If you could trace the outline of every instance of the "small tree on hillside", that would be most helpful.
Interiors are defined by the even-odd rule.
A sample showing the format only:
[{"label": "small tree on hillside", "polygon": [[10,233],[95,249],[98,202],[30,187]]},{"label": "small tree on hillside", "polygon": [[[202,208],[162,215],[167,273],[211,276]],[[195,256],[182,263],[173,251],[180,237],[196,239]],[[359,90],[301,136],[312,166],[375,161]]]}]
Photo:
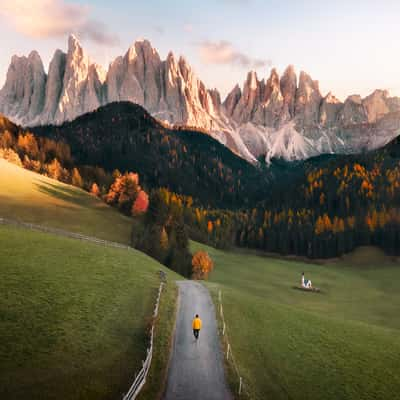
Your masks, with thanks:
[{"label": "small tree on hillside", "polygon": [[213,270],[214,264],[207,252],[201,251],[197,251],[194,255],[192,259],[192,275],[194,279],[207,279],[210,272]]},{"label": "small tree on hillside", "polygon": [[63,174],[63,169],[61,165],[57,159],[55,157],[52,162],[47,165],[47,169],[48,175],[49,177],[58,180],[62,180]]},{"label": "small tree on hillside", "polygon": [[149,204],[149,198],[146,192],[142,190],[140,190],[135,201],[134,202],[131,211],[132,215],[136,216],[146,212],[148,208]]},{"label": "small tree on hillside", "polygon": [[91,187],[90,193],[94,196],[99,197],[100,195],[100,190],[97,184],[98,183],[93,183]]},{"label": "small tree on hillside", "polygon": [[12,147],[15,141],[15,140],[12,134],[7,130],[6,129],[2,135],[0,135],[0,147],[7,149]]},{"label": "small tree on hillside", "polygon": [[72,175],[72,185],[73,185],[77,187],[82,188],[83,186],[83,180],[78,169],[77,168],[73,168]]}]

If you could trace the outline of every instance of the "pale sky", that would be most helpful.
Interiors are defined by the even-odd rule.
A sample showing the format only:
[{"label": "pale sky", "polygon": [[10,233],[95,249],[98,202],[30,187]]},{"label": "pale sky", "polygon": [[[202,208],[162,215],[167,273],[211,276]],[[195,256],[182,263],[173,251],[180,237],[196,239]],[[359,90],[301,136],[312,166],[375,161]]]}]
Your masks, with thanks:
[{"label": "pale sky", "polygon": [[41,56],[46,70],[56,47],[66,51],[68,33],[75,33],[92,59],[105,66],[118,55],[122,55],[135,40],[141,38],[148,38],[164,59],[171,49],[176,55],[183,55],[209,88],[217,87],[224,97],[238,82],[242,86],[248,71],[255,68],[259,78],[268,77],[272,66],[281,74],[288,64],[293,64],[297,72],[304,70],[320,83],[322,95],[330,91],[342,100],[351,94],[367,95],[377,88],[386,89],[393,95],[400,95],[400,0],[337,0],[333,1],[315,0],[298,1],[282,0],[111,0],[0,0],[0,87],[4,83],[9,62],[13,54],[26,55],[35,48]]}]

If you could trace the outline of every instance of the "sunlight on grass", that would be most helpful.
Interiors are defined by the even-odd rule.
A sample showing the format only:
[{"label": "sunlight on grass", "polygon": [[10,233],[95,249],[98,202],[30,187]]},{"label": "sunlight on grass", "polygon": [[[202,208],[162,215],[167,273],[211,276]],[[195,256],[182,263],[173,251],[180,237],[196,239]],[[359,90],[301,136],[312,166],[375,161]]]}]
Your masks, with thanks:
[{"label": "sunlight on grass", "polygon": [[129,244],[132,219],[122,215],[116,210],[111,208],[100,200],[79,189],[23,169],[0,159],[0,217],[9,218],[67,230],[125,244]]}]

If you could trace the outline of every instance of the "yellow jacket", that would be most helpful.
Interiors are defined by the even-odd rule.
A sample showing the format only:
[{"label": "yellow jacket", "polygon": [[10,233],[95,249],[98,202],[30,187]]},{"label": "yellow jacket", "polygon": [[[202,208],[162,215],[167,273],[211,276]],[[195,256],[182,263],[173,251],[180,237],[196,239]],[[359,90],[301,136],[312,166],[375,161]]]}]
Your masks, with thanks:
[{"label": "yellow jacket", "polygon": [[192,328],[195,330],[200,330],[202,325],[202,322],[200,318],[194,318],[192,324]]}]

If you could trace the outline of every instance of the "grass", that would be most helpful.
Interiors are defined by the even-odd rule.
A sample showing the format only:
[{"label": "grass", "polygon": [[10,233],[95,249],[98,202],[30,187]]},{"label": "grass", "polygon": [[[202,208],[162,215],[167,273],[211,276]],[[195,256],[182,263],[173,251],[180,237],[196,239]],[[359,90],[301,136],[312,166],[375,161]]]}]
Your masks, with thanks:
[{"label": "grass", "polygon": [[172,346],[173,332],[175,324],[176,310],[177,289],[176,285],[169,284],[167,287],[164,287],[160,303],[159,313],[159,317],[157,321],[157,329],[154,336],[154,349],[152,363],[146,383],[146,385],[138,397],[138,400],[154,400],[161,399],[162,397],[167,377],[167,371],[170,353]]},{"label": "grass", "polygon": [[116,210],[109,207],[102,201],[77,188],[59,182],[16,166],[0,158],[0,217],[15,219],[26,222],[35,223],[97,237],[103,239],[128,244],[130,239],[130,234],[132,223],[132,219],[122,215]]},{"label": "grass", "polygon": [[[12,227],[0,226],[0,399],[115,399],[128,389],[136,372],[140,369],[148,339],[146,331],[153,309],[159,282],[157,271],[165,268],[152,259],[139,252],[98,246],[93,244]],[[169,283],[163,296],[159,324],[164,327],[169,324],[175,301],[175,285],[172,281],[179,277],[168,270]],[[166,337],[171,333],[165,329],[162,334]]]},{"label": "grass", "polygon": [[[244,252],[223,252],[193,242],[193,250],[206,249],[214,259],[215,269],[208,284],[216,304],[218,289],[222,291],[225,318],[232,347],[239,369],[251,398],[262,399],[361,399],[398,399],[400,387],[400,265],[392,263],[372,249],[364,249],[336,264],[314,265],[293,261],[266,258]],[[308,293],[292,289],[300,280],[302,270],[322,290],[322,294]]]}]

